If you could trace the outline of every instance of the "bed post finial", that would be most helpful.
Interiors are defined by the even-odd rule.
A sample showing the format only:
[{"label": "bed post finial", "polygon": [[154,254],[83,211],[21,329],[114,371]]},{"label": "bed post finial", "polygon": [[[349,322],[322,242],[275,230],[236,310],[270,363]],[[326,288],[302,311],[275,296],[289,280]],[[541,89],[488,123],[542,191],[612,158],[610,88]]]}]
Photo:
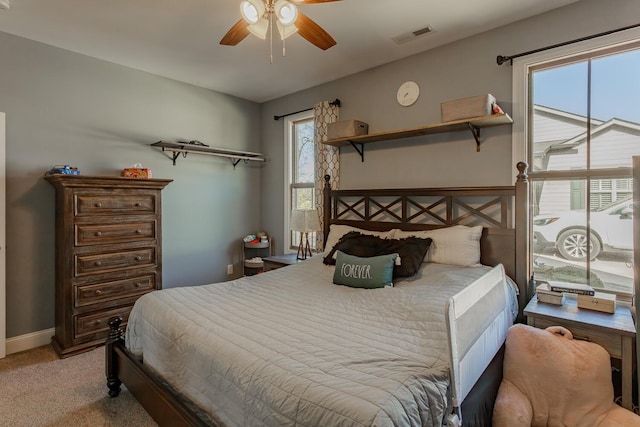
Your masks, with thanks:
[{"label": "bed post finial", "polygon": [[517,168],[519,172],[517,176],[517,180],[520,181],[527,181],[528,179],[528,175],[527,171],[528,167],[528,163],[523,161],[521,161],[517,163]]},{"label": "bed post finial", "polygon": [[115,351],[114,345],[122,339],[122,330],[121,325],[123,321],[122,317],[118,316],[109,319],[109,323],[110,329],[109,334],[105,342],[106,360],[105,368],[106,372],[108,392],[110,397],[115,397],[119,395],[120,391],[121,382],[117,375],[117,371]]}]

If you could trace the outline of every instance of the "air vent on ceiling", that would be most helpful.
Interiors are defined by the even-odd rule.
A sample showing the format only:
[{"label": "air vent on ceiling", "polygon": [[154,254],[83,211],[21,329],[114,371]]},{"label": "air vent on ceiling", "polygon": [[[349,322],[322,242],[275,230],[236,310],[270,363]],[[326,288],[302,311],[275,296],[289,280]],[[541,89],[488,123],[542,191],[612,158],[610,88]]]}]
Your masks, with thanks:
[{"label": "air vent on ceiling", "polygon": [[416,39],[424,36],[432,32],[432,28],[430,26],[426,26],[426,27],[408,32],[397,36],[392,38],[397,44],[403,44]]}]

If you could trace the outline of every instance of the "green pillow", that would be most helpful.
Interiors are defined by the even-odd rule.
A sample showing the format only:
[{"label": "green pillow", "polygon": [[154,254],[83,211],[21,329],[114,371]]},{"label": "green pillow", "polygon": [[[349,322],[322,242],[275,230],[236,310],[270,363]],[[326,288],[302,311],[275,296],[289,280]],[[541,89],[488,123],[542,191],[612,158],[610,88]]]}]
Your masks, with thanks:
[{"label": "green pillow", "polygon": [[381,288],[387,286],[392,286],[393,270],[398,254],[389,254],[371,257],[360,257],[346,254],[338,250],[336,253],[336,264],[332,283],[336,284],[359,288]]}]

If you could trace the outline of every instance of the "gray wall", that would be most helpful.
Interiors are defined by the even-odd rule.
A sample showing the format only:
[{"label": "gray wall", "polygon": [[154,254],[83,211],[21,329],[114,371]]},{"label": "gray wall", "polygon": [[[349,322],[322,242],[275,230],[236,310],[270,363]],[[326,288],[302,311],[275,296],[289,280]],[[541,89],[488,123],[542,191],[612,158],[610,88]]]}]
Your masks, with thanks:
[{"label": "gray wall", "polygon": [[134,70],[0,32],[0,110],[7,114],[7,338],[54,327],[54,190],[41,176],[56,163],[78,166],[83,174],[118,176],[123,168],[137,162],[152,169],[154,177],[175,180],[163,191],[164,287],[209,283],[228,279],[225,266],[234,261],[236,276],[240,271],[240,239],[260,226],[260,166],[239,164],[234,171],[229,159],[192,155],[178,159],[176,166],[159,150],[148,145],[159,140],[199,140],[212,146],[253,151],[260,150],[260,105],[251,102]]},{"label": "gray wall", "polygon": [[[511,54],[635,23],[640,13],[638,0],[582,0],[576,4],[474,37],[260,105],[27,40],[0,33],[0,111],[7,112],[7,337],[12,337],[53,327],[54,309],[54,237],[53,190],[41,177],[54,164],[78,165],[83,174],[118,175],[122,168],[139,161],[153,170],[154,177],[175,179],[163,192],[164,287],[198,284],[226,280],[226,265],[233,262],[237,277],[240,271],[240,237],[262,228],[276,236],[276,251],[282,251],[284,167],[283,160],[283,122],[275,122],[272,116],[311,107],[316,100],[342,99],[341,118],[367,121],[373,133],[439,122],[441,101],[492,92],[506,111],[511,112],[511,67],[495,65],[496,54]],[[370,144],[366,148],[364,164],[351,148],[342,149],[341,179],[343,188],[420,186],[505,185],[511,184],[511,136],[509,126],[483,130],[481,153],[467,132]],[[174,166],[161,152],[147,145],[161,139],[198,139],[213,146],[263,152],[271,159],[265,166],[241,164],[234,170],[228,160],[191,155]],[[418,81],[422,91],[417,103],[405,109],[395,102],[396,89],[405,80]]]},{"label": "gray wall", "polygon": [[[284,186],[283,163],[283,123],[273,121],[273,115],[310,107],[317,101],[339,98],[342,102],[340,120],[355,119],[369,123],[369,133],[416,127],[440,122],[440,102],[487,93],[493,94],[506,112],[511,113],[512,69],[509,65],[497,66],[496,55],[510,55],[637,23],[640,12],[640,3],[636,0],[583,0],[569,6],[413,56],[263,104],[262,113],[262,150],[270,156],[277,167],[262,170],[262,192],[269,195],[262,203],[262,225],[277,236],[284,236],[283,223]],[[459,132],[412,139],[365,144],[365,162],[351,147],[341,148],[341,188],[410,187],[429,187],[512,184],[511,126],[482,129],[481,151],[476,153],[475,142],[469,132]],[[413,80],[420,85],[420,97],[412,107],[400,107],[396,101],[396,89],[406,80]],[[284,250],[277,245],[281,238],[276,241],[276,250]]]}]

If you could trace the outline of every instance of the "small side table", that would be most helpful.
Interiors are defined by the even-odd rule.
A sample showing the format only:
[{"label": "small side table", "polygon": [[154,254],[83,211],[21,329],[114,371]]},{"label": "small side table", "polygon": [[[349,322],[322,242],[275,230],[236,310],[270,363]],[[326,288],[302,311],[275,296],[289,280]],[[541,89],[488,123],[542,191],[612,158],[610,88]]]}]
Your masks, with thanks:
[{"label": "small side table", "polygon": [[297,259],[297,253],[291,253],[289,254],[279,255],[275,256],[271,256],[263,258],[264,264],[264,271],[268,271],[295,264],[302,261]]},{"label": "small side table", "polygon": [[594,342],[605,348],[613,358],[621,359],[622,395],[622,406],[632,411],[633,357],[633,351],[635,344],[636,330],[630,308],[621,304],[617,304],[615,313],[611,314],[585,309],[578,308],[576,296],[565,293],[565,301],[563,305],[556,305],[538,302],[537,295],[528,303],[524,310],[529,325],[542,329],[556,325],[562,326],[570,330],[576,339],[582,339]]}]

